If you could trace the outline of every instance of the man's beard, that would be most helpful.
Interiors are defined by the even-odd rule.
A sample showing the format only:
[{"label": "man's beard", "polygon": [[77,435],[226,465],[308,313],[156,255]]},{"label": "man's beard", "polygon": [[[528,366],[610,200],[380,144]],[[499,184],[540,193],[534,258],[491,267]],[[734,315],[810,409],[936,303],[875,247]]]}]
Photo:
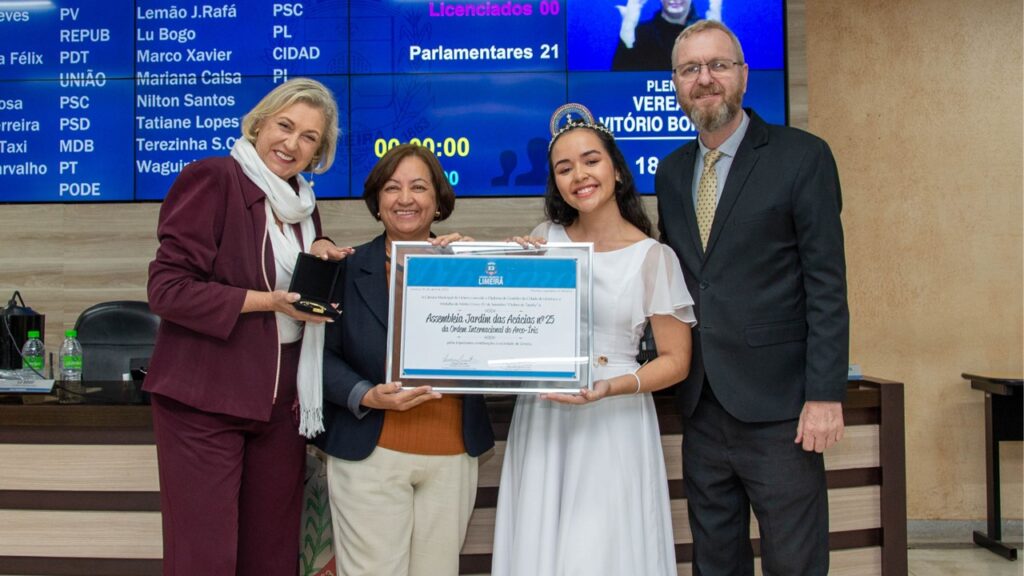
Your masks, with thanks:
[{"label": "man's beard", "polygon": [[700,97],[707,94],[724,93],[724,89],[716,87],[709,87],[698,92],[694,95],[692,100],[683,106],[684,110],[699,132],[714,132],[729,123],[741,109],[741,94],[737,92],[731,95],[727,94],[721,104],[709,110],[696,105],[695,100]]}]

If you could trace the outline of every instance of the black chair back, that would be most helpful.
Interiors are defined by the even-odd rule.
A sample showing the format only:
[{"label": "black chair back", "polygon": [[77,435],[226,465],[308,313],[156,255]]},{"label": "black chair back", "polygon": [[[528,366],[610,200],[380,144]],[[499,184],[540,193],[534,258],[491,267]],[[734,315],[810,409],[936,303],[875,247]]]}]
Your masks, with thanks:
[{"label": "black chair back", "polygon": [[153,350],[160,318],[149,309],[148,303],[140,301],[113,301],[97,304],[83,311],[74,325],[83,349],[83,381],[121,380],[131,369],[147,365]]}]

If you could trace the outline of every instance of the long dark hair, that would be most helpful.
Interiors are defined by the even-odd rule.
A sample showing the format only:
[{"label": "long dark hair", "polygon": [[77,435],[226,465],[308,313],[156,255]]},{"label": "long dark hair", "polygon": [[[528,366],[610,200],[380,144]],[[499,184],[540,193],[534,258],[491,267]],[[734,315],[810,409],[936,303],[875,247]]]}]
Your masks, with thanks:
[{"label": "long dark hair", "polygon": [[[556,140],[567,132],[578,129],[587,129],[596,135],[611,159],[614,170],[619,174],[620,181],[616,181],[614,193],[617,205],[622,217],[649,237],[652,233],[652,224],[643,207],[642,201],[636,190],[633,175],[612,135],[602,130],[596,129],[582,121],[577,121],[578,126],[560,132],[555,138]],[[550,221],[568,227],[580,217],[578,211],[564,201],[557,187],[549,148],[548,160],[549,168],[545,196],[545,214]]]}]

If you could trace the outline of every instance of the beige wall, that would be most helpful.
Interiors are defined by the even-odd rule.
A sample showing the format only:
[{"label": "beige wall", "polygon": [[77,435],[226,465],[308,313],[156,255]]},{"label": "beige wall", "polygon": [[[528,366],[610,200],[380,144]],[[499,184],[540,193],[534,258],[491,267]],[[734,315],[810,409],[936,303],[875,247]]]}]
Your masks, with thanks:
[{"label": "beige wall", "polygon": [[[982,3],[947,0],[890,1],[866,0],[858,2],[808,1],[806,16],[809,129],[830,141],[838,161],[844,192],[852,326],[851,361],[863,365],[864,372],[906,382],[908,508],[910,518],[976,518],[985,514],[983,397],[959,377],[965,371],[1022,374],[1022,105],[1022,3],[1018,0],[996,0]],[[1003,515],[1022,518],[1022,443],[1012,443],[1003,447]]]},{"label": "beige wall", "polygon": [[[853,327],[852,358],[870,374],[906,382],[909,513],[910,518],[983,518],[985,508],[981,393],[971,392],[958,375],[964,370],[1022,372],[1022,274],[1021,3],[1006,0],[969,11],[961,0],[901,2],[810,1],[804,29],[804,1],[790,0],[791,118],[795,125],[808,127],[832,143],[843,179]],[[29,305],[47,315],[48,349],[56,350],[60,331],[71,326],[81,310],[98,301],[145,298],[146,265],[154,253],[157,204],[0,206],[0,298],[21,289]],[[463,199],[446,227],[489,239],[522,233],[542,218],[539,199]],[[327,231],[340,243],[361,243],[380,231],[358,200],[321,203]],[[1004,516],[1021,519],[1021,443],[1004,448]],[[971,22],[971,30],[961,29],[959,22]],[[805,75],[804,32],[807,46]]]}]

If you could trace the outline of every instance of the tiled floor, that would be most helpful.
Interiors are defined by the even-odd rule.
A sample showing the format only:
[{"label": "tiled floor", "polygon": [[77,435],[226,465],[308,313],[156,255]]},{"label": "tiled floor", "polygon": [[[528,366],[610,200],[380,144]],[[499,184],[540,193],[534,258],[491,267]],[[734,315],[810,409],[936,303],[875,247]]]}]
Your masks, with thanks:
[{"label": "tiled floor", "polygon": [[[1018,561],[1009,561],[985,549],[969,544],[927,544],[920,548],[911,547],[908,551],[908,576],[1024,576],[1024,555]],[[1024,553],[1018,543],[1019,552]],[[481,574],[475,576],[490,576]]]},{"label": "tiled floor", "polygon": [[[974,545],[970,538],[971,530],[984,528],[982,522],[966,522],[934,521],[930,522],[912,521],[908,527],[908,576],[1024,576],[1024,545],[1021,541],[1021,521],[1015,521],[1004,534],[1004,542],[1017,548],[1020,559],[1011,562],[986,549]],[[684,573],[689,574],[688,568]]]},{"label": "tiled floor", "polygon": [[983,548],[976,547],[972,544],[939,546],[908,549],[908,568],[910,576],[1024,576],[1024,557],[1015,561],[1009,561]]},{"label": "tiled floor", "polygon": [[1003,542],[1018,548],[1019,560],[1011,561],[973,543],[971,535],[974,530],[985,530],[984,522],[977,521],[912,521],[908,522],[908,570],[910,576],[1024,576],[1024,552],[1021,520],[1003,523]]}]

